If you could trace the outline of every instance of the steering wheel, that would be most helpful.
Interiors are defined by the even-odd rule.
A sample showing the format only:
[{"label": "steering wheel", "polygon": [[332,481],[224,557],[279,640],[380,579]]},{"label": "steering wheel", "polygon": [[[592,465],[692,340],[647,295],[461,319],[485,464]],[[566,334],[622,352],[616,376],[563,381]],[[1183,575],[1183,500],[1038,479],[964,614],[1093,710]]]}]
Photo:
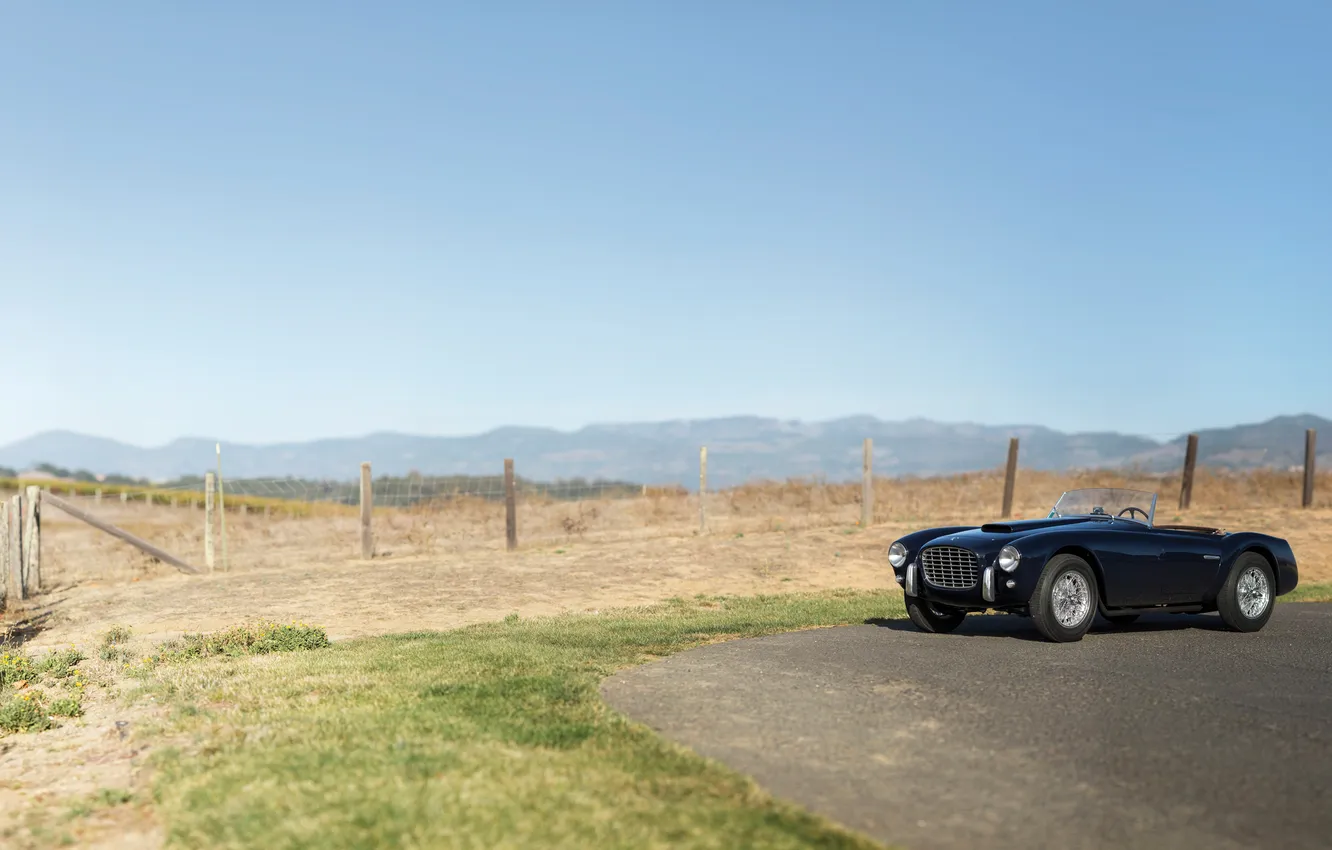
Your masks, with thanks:
[{"label": "steering wheel", "polygon": [[1129,518],[1133,518],[1134,513],[1142,514],[1143,519],[1147,521],[1148,517],[1147,512],[1134,506],[1129,506],[1120,511],[1117,515],[1117,517],[1122,517],[1127,513],[1129,514]]}]

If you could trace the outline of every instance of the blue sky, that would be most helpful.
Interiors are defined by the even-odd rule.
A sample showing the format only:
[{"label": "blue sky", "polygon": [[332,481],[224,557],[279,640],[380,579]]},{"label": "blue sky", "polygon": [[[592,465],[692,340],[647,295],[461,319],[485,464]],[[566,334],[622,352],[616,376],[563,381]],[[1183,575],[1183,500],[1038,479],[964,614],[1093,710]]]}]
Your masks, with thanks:
[{"label": "blue sky", "polygon": [[10,356],[0,375],[0,444],[55,427],[153,445],[184,434],[258,443],[389,430],[458,435],[510,423],[571,428],[590,422],[760,414],[812,420],[856,413],[1159,434],[1307,411],[1332,417],[1332,101],[1328,3],[807,2],[127,3],[8,3],[0,13],[0,324]]}]

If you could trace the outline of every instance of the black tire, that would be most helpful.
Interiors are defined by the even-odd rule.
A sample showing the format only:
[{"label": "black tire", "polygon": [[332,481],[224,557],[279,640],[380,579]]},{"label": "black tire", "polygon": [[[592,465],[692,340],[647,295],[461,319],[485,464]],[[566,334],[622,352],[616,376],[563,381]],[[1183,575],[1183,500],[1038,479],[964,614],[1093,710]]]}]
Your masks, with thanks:
[{"label": "black tire", "polygon": [[930,633],[949,633],[955,630],[966,617],[965,611],[937,605],[914,597],[906,597],[906,607],[909,618],[921,630]]},{"label": "black tire", "polygon": [[[1217,597],[1217,609],[1224,623],[1232,630],[1242,632],[1254,632],[1260,630],[1270,618],[1274,604],[1276,587],[1272,569],[1266,558],[1255,552],[1245,552],[1236,559]],[[1265,597],[1262,610],[1253,616],[1246,614],[1241,595],[1252,597],[1251,592],[1259,589]]]},{"label": "black tire", "polygon": [[1105,618],[1111,624],[1117,626],[1123,626],[1131,624],[1138,620],[1139,614],[1123,614],[1121,615],[1106,615]]},{"label": "black tire", "polygon": [[[1056,642],[1072,642],[1080,640],[1094,622],[1097,612],[1098,589],[1095,575],[1086,561],[1073,554],[1062,554],[1049,559],[1038,581],[1029,605],[1031,616],[1041,634],[1049,640]],[[1082,579],[1080,585],[1076,584],[1071,589],[1085,592],[1086,611],[1078,622],[1066,625],[1061,623],[1056,615],[1056,606],[1054,596],[1057,584],[1070,575],[1074,574]],[[1076,582],[1077,578],[1068,578],[1072,582]]]}]

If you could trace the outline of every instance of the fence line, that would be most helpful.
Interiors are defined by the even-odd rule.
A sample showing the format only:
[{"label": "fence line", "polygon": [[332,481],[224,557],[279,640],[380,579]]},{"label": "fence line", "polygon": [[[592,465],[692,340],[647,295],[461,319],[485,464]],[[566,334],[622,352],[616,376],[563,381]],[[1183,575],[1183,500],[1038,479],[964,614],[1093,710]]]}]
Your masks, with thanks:
[{"label": "fence line", "polygon": [[[384,476],[375,481],[369,461],[361,465],[359,481],[321,481],[290,478],[228,480],[226,502],[220,498],[221,480],[210,470],[200,477],[158,487],[96,485],[85,482],[43,482],[41,489],[55,497],[51,504],[75,516],[95,516],[107,496],[118,497],[121,509],[133,509],[134,505],[174,507],[190,511],[202,509],[204,564],[210,572],[216,567],[214,527],[224,522],[225,512],[247,516],[359,516],[359,553],[366,560],[377,556],[372,519],[385,511],[424,511],[468,503],[504,505],[504,535],[506,550],[517,550],[519,513],[563,502],[580,506],[577,519],[569,515],[562,520],[566,535],[580,534],[597,509],[584,516],[582,502],[650,500],[670,495],[691,503],[697,497],[697,534],[724,530],[728,516],[736,515],[738,502],[752,485],[742,484],[714,491],[709,488],[709,447],[699,446],[699,485],[696,497],[677,485],[662,487],[617,480],[528,481],[520,477],[514,458],[506,458],[495,476]],[[28,498],[31,519],[7,501],[6,559],[18,558],[19,581],[14,581],[11,565],[5,576],[20,598],[25,584],[40,581],[39,545],[25,547],[21,531],[9,534],[10,525],[16,523],[19,529],[36,529],[38,499]],[[824,499],[825,511],[831,494],[837,506],[858,502],[861,528],[875,524],[875,483],[872,439],[863,439],[860,488],[850,481],[830,486],[823,480],[821,493],[807,498]],[[1003,498],[995,500],[1003,518],[1011,517],[1015,500],[1020,440],[1012,436],[1003,470]],[[1181,475],[1180,510],[1191,509],[1199,446],[1198,434],[1189,434]],[[1300,505],[1306,509],[1314,504],[1316,433],[1311,429],[1306,432]],[[0,481],[0,488],[21,484],[33,492],[32,482]],[[92,497],[92,512],[78,508],[77,500]],[[714,517],[710,512],[718,504],[724,509]],[[729,491],[730,502],[716,501]],[[26,548],[34,552],[29,559],[22,554]],[[8,554],[16,546],[19,556]]]}]

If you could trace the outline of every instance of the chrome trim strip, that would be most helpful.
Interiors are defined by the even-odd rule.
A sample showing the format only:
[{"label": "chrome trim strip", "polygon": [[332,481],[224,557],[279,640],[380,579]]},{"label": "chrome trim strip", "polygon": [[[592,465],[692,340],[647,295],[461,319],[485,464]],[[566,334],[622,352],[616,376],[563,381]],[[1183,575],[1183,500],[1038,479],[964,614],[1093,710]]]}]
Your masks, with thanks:
[{"label": "chrome trim strip", "polygon": [[1213,560],[1220,560],[1220,555],[1206,554],[1202,556],[1204,559]]},{"label": "chrome trim strip", "polygon": [[996,598],[994,578],[994,567],[990,566],[985,568],[982,574],[982,597],[985,602],[994,602]]},{"label": "chrome trim strip", "polygon": [[916,561],[912,560],[907,567],[904,594],[911,596],[915,596],[917,592],[917,568]]}]

